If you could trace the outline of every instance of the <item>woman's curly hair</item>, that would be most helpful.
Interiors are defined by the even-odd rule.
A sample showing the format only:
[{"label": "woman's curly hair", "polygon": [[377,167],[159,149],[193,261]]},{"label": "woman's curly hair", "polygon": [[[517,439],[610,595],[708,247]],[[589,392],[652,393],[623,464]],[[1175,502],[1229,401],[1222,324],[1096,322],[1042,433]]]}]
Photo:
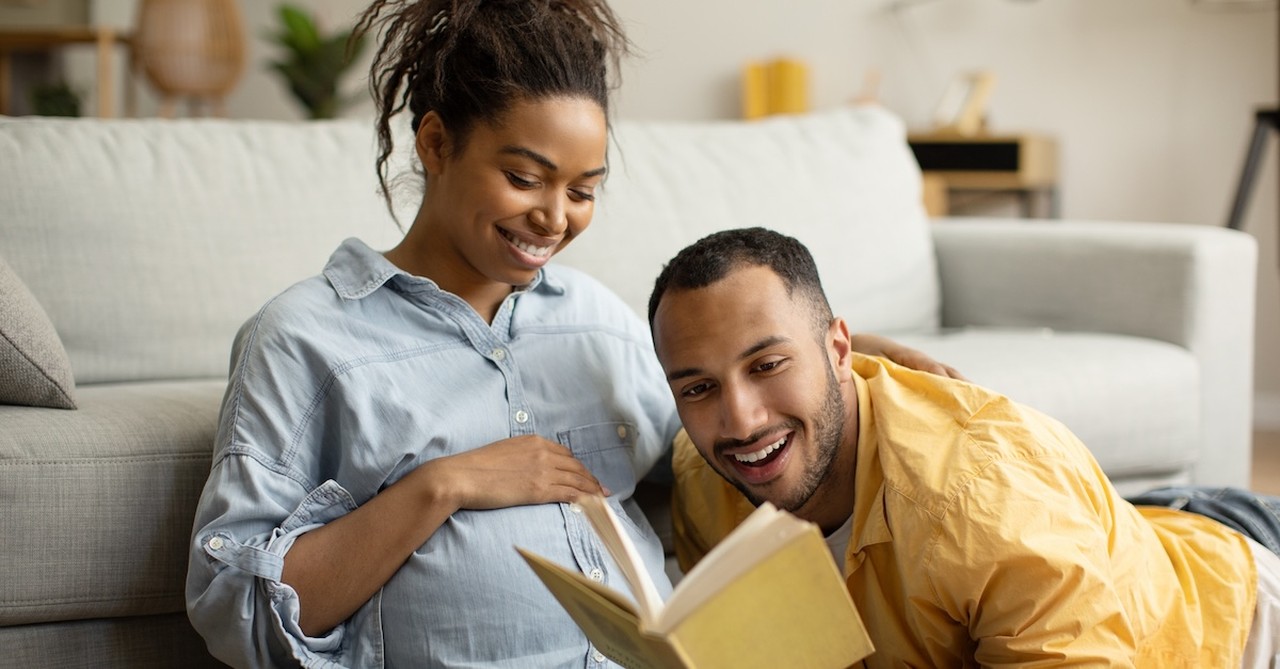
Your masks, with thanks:
[{"label": "woman's curly hair", "polygon": [[370,69],[370,88],[378,110],[377,131],[379,150],[376,167],[384,197],[391,208],[391,196],[388,184],[388,161],[393,149],[391,118],[408,107],[414,132],[427,112],[435,111],[449,131],[453,150],[461,152],[476,121],[493,123],[518,100],[536,100],[554,96],[581,96],[597,102],[608,118],[608,98],[617,81],[609,77],[631,47],[616,16],[603,0],[378,0],[362,13],[352,39],[373,31],[382,33],[382,40]]}]

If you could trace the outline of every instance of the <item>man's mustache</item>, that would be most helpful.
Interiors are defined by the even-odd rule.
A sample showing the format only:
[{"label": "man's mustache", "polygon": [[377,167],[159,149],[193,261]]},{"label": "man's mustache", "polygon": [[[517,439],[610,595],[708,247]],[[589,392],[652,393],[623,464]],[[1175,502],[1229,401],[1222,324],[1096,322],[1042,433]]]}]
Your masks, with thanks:
[{"label": "man's mustache", "polygon": [[792,432],[798,429],[801,425],[800,421],[795,418],[790,418],[777,425],[762,428],[745,439],[719,439],[714,442],[714,451],[719,454],[728,449],[738,448],[751,445],[761,440],[770,434],[775,434],[781,432]]}]

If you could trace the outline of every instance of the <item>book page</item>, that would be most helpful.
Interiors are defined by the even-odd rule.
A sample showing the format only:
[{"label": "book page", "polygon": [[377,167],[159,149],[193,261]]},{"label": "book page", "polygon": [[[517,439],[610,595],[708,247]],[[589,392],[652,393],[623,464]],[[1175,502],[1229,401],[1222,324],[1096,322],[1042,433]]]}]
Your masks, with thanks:
[{"label": "book page", "polygon": [[[516,550],[529,564],[552,593],[563,604],[566,598],[563,594],[566,588],[589,592],[578,597],[587,597],[604,603],[604,605],[632,618],[638,623],[639,617],[634,604],[622,593],[594,581],[577,571],[573,571],[518,546]],[[566,609],[571,608],[566,603]]]},{"label": "book page", "polygon": [[578,501],[612,558],[621,570],[635,597],[642,631],[650,629],[656,621],[663,607],[663,602],[636,548],[604,497],[588,496]]},{"label": "book page", "polygon": [[639,627],[639,619],[634,604],[621,593],[592,580],[575,570],[571,570],[517,546],[517,551],[521,554],[569,615],[598,649],[615,662],[629,669],[672,669],[691,666],[680,650],[664,638],[642,634]]},{"label": "book page", "polygon": [[664,634],[679,625],[688,615],[755,565],[771,555],[809,528],[811,524],[765,502],[716,546],[677,584],[662,613],[656,630]]}]

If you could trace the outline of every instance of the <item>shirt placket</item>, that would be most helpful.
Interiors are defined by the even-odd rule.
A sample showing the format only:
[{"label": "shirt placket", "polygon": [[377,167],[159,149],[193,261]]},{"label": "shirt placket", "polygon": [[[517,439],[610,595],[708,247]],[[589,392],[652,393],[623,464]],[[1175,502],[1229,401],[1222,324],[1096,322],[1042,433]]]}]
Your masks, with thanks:
[{"label": "shirt placket", "polygon": [[[608,562],[604,559],[604,552],[580,505],[573,503],[560,503],[570,547],[579,567],[583,574],[594,581],[618,588],[619,584],[610,582],[610,571]],[[599,649],[590,644],[585,665],[590,669],[607,666],[613,666]]]},{"label": "shirt placket", "polygon": [[[508,417],[510,434],[514,436],[536,434],[536,417],[526,398],[510,335],[511,318],[518,295],[513,294],[504,301],[489,327],[478,333],[469,327],[473,345],[493,363],[503,375],[509,403]],[[596,582],[608,584],[616,588],[619,584],[610,584],[610,570],[603,549],[580,506],[576,504],[560,503],[560,507],[564,523],[566,538],[578,567],[584,575]],[[597,669],[614,666],[602,652],[589,643],[584,666],[588,669]]]}]

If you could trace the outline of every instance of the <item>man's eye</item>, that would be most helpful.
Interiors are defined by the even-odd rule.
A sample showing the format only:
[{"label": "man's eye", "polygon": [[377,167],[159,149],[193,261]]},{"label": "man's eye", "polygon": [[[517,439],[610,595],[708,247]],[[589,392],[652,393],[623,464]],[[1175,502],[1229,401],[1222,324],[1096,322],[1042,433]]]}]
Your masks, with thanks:
[{"label": "man's eye", "polygon": [[526,189],[535,187],[537,183],[532,180],[527,179],[513,172],[505,172],[506,177],[511,184],[519,188],[524,188]]},{"label": "man's eye", "polygon": [[684,397],[693,399],[705,393],[709,388],[709,384],[703,383],[699,383],[683,390],[681,394]]},{"label": "man's eye", "polygon": [[776,360],[762,363],[756,367],[757,371],[765,372],[770,371],[774,369],[781,364],[782,360]]}]

